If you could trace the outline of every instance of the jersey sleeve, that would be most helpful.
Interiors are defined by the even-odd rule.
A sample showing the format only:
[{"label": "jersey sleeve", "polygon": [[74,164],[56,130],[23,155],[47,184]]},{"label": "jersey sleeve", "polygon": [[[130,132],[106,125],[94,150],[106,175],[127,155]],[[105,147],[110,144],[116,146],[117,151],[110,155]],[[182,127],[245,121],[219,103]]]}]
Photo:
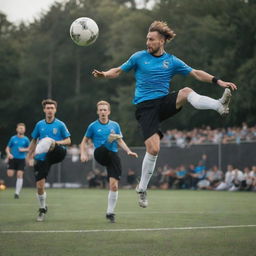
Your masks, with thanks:
[{"label": "jersey sleeve", "polygon": [[62,123],[61,130],[62,137],[65,138],[72,136],[71,135],[66,126],[64,123]]},{"label": "jersey sleeve", "polygon": [[39,138],[40,134],[39,133],[39,127],[38,123],[37,123],[33,131],[32,132],[31,136],[34,140],[35,139]]},{"label": "jersey sleeve", "polygon": [[26,142],[25,147],[28,147],[30,143],[30,141],[28,137],[26,137]]},{"label": "jersey sleeve", "polygon": [[84,137],[86,137],[92,139],[93,135],[93,129],[92,124],[90,125],[89,126],[86,131]]},{"label": "jersey sleeve", "polygon": [[11,137],[7,145],[10,149],[11,148],[13,144],[12,141],[13,143],[13,137]]},{"label": "jersey sleeve", "polygon": [[121,65],[121,70],[126,71],[124,72],[129,72],[130,70],[135,68],[136,64],[136,54],[133,54],[126,62]]},{"label": "jersey sleeve", "polygon": [[121,130],[120,126],[117,122],[116,124],[116,134],[118,134],[122,136],[123,136]]},{"label": "jersey sleeve", "polygon": [[188,75],[193,69],[184,62],[178,58],[176,57],[174,57],[175,72],[178,74],[184,75]]}]

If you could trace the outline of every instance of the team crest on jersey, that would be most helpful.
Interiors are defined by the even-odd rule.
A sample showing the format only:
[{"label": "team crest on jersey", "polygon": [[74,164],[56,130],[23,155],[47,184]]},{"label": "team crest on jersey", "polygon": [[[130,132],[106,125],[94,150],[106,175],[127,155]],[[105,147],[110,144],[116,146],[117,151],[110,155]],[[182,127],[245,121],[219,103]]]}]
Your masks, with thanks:
[{"label": "team crest on jersey", "polygon": [[58,129],[57,128],[53,128],[53,134],[55,134],[56,135],[58,131]]},{"label": "team crest on jersey", "polygon": [[169,68],[169,61],[165,60],[163,62],[163,67],[165,68]]}]

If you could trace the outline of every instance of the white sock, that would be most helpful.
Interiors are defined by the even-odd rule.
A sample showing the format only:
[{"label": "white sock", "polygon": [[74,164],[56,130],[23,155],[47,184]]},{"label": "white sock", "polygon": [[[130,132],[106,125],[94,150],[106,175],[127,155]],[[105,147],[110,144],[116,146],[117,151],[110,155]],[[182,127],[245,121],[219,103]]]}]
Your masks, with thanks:
[{"label": "white sock", "polygon": [[109,214],[114,213],[114,210],[117,202],[118,196],[118,191],[115,192],[110,190],[108,196],[108,203],[107,214]]},{"label": "white sock", "polygon": [[19,195],[20,192],[23,184],[23,178],[17,178],[16,183],[16,187],[15,194]]},{"label": "white sock", "polygon": [[46,193],[45,191],[44,194],[41,195],[37,194],[37,198],[39,202],[39,207],[41,208],[45,208],[46,206],[46,196],[47,198]]},{"label": "white sock", "polygon": [[147,152],[146,153],[143,160],[142,169],[141,177],[140,182],[138,188],[142,191],[146,191],[147,189],[148,184],[152,175],[154,171],[157,158],[157,156],[152,155]]},{"label": "white sock", "polygon": [[199,109],[209,109],[216,110],[216,111],[220,108],[221,104],[219,100],[216,100],[209,97],[200,95],[193,91],[189,93],[187,99],[194,108]]}]

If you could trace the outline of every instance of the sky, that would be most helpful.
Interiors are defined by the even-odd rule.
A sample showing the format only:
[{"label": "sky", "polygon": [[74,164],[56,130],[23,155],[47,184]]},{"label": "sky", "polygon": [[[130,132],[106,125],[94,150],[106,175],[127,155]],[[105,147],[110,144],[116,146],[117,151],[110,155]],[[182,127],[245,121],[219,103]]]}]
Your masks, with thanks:
[{"label": "sky", "polygon": [[7,15],[7,19],[11,22],[16,23],[18,23],[22,21],[27,22],[32,22],[36,17],[40,16],[40,14],[43,10],[44,12],[48,11],[50,6],[55,2],[62,2],[66,0],[0,0],[0,11]]}]

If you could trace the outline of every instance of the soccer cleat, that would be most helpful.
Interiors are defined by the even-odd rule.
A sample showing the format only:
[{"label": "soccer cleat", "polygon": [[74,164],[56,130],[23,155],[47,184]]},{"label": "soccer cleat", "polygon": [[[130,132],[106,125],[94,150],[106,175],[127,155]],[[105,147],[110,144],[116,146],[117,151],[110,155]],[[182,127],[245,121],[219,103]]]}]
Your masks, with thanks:
[{"label": "soccer cleat", "polygon": [[14,199],[19,199],[19,195],[18,194],[14,194]]},{"label": "soccer cleat", "polygon": [[231,90],[227,88],[226,88],[221,98],[218,100],[221,104],[218,110],[217,110],[220,115],[225,115],[229,113],[229,104],[231,99],[232,93],[231,95]]},{"label": "soccer cleat", "polygon": [[47,206],[44,208],[39,208],[39,213],[37,219],[38,222],[43,222],[45,218],[45,214],[46,214],[48,209]]},{"label": "soccer cleat", "polygon": [[148,192],[139,190],[138,185],[136,188],[136,191],[139,197],[139,201],[138,203],[140,207],[145,208],[148,206],[147,193]]},{"label": "soccer cleat", "polygon": [[107,213],[106,216],[106,220],[107,218],[110,222],[111,223],[115,223],[115,214],[112,213],[110,214]]}]

